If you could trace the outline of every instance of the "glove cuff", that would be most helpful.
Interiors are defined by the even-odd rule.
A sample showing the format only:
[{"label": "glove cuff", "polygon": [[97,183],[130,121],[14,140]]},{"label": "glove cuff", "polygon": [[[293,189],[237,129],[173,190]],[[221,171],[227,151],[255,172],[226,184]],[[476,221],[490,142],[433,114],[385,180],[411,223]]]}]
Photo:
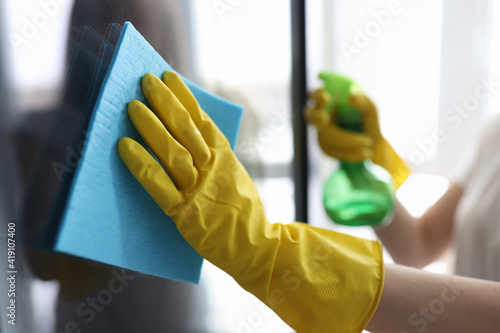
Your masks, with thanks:
[{"label": "glove cuff", "polygon": [[398,188],[403,184],[410,174],[410,170],[408,166],[404,160],[400,157],[389,143],[382,136],[377,142],[374,147],[374,154],[372,160],[374,163],[379,165],[386,169],[390,173],[394,180],[396,189]]},{"label": "glove cuff", "polygon": [[298,332],[318,333],[333,332],[360,333],[368,324],[375,312],[381,297],[384,283],[384,268],[381,243],[375,241],[371,241],[297,222],[285,225],[275,224],[276,230],[280,230],[279,247],[275,252],[276,257],[269,255],[269,264],[257,268],[268,272],[269,277],[256,284],[246,284],[236,277],[241,286],[259,298],[282,318],[287,323]]}]

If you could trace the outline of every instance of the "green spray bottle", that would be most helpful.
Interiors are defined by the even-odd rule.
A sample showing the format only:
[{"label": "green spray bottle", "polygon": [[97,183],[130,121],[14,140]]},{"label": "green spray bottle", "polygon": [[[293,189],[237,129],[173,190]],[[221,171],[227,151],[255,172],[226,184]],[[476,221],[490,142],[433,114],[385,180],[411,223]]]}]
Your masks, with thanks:
[{"label": "green spray bottle", "polygon": [[[394,183],[392,177],[386,170],[367,159],[359,162],[340,161],[340,167],[332,173],[325,183],[323,195],[324,206],[329,217],[336,223],[351,226],[378,226],[391,222],[394,211]],[[323,72],[318,76],[324,83],[325,90],[330,94],[331,102],[325,107],[327,112],[331,112],[334,107],[336,108],[336,119],[331,119],[341,127],[351,131],[362,132],[362,114],[348,103],[349,95],[362,93],[362,89],[357,83],[346,77],[330,72]]]}]

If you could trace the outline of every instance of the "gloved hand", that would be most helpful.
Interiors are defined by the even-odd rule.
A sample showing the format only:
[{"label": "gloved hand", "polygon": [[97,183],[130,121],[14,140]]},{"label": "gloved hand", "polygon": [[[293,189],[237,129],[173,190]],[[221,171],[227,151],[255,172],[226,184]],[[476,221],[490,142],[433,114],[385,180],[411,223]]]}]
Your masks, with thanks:
[{"label": "gloved hand", "polygon": [[174,72],[164,72],[163,81],[148,73],[142,80],[142,90],[155,113],[139,101],[130,102],[128,109],[130,119],[160,163],[155,160],[140,144],[129,138],[122,138],[118,145],[120,155],[130,171],[163,210],[175,222],[180,233],[199,254],[232,276],[242,287],[256,296],[278,314],[286,323],[299,332],[361,332],[368,323],[377,307],[382,291],[385,276],[380,243],[309,226],[302,223],[272,224],[267,221],[262,203],[252,180],[233,153],[227,140],[203,110],[182,80]]},{"label": "gloved hand", "polygon": [[310,95],[310,104],[305,108],[304,113],[306,121],[316,126],[318,134],[318,141],[321,148],[325,154],[338,159],[351,162],[361,161],[365,159],[370,159],[375,163],[385,168],[392,176],[394,180],[396,188],[402,185],[409,175],[410,172],[408,167],[382,135],[379,126],[377,108],[367,96],[360,94],[350,96],[349,103],[355,108],[361,112],[363,121],[362,124],[363,132],[360,133],[344,129],[338,126],[335,121],[337,113],[335,108],[329,112],[324,107],[330,103],[330,96],[326,90],[322,89],[314,90]]}]

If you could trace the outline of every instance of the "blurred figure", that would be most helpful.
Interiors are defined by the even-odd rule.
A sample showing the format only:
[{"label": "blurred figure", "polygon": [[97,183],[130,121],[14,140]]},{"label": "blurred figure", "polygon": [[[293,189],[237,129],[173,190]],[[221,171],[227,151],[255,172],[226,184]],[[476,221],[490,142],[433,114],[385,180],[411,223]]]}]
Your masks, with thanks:
[{"label": "blurred figure", "polygon": [[[386,227],[376,228],[375,231],[384,244],[396,263],[421,268],[438,259],[453,245],[456,251],[455,271],[457,275],[496,281],[500,281],[500,208],[497,204],[500,199],[500,160],[496,145],[500,137],[500,118],[498,116],[487,124],[478,143],[468,148],[474,150],[473,159],[462,162],[465,166],[458,174],[452,175],[450,188],[438,201],[419,218],[413,218],[396,198],[395,215],[392,222]],[[305,110],[308,121],[317,126],[319,139],[328,134],[327,140],[338,146],[335,150],[322,149],[324,153],[335,158],[341,158],[338,152],[347,151],[355,152],[363,150],[368,152],[364,155],[358,154],[360,159],[369,158],[373,160],[379,155],[390,157],[395,153],[378,146],[381,138],[376,106],[365,95],[352,95],[349,102],[361,111],[364,117],[364,127],[371,129],[359,134],[339,128],[324,109],[327,91],[320,89],[310,95],[314,106]],[[375,161],[390,170],[390,161],[381,161]]]},{"label": "blurred figure", "polygon": [[[29,263],[35,275],[44,280],[58,279],[60,286],[57,302],[55,330],[65,332],[70,327],[80,328],[82,332],[135,332],[139,331],[156,332],[204,332],[203,321],[193,319],[195,315],[199,317],[204,307],[204,299],[201,287],[123,270],[106,265],[56,253],[52,253],[36,250],[30,250]],[[143,0],[126,1],[90,0],[77,0],[73,5],[70,28],[67,38],[76,40],[82,27],[89,26],[104,37],[109,24],[130,21],[147,40],[172,66],[188,77],[192,71],[190,57],[188,5],[184,1]],[[39,165],[47,161],[57,160],[58,152],[71,142],[57,141],[46,141],[48,131],[52,130],[50,123],[56,111],[52,110],[34,110],[25,112],[14,139],[16,144],[17,160],[20,167],[21,188],[29,186],[33,171],[49,165]],[[40,205],[49,205],[50,193],[56,193],[62,184],[41,179],[41,190],[29,195]],[[123,289],[107,304],[94,303],[98,291],[108,288],[110,281],[121,281]],[[32,219],[26,219],[27,238],[40,237],[40,225],[35,225]],[[63,103],[60,110],[63,117],[66,113],[68,125],[72,122],[70,108],[83,108],[83,105],[67,105]],[[66,82],[65,89],[87,89],[90,82]],[[37,162],[37,156],[42,152],[46,158]],[[61,138],[72,137],[61,132],[57,134]],[[68,93],[78,94],[77,90]]]}]

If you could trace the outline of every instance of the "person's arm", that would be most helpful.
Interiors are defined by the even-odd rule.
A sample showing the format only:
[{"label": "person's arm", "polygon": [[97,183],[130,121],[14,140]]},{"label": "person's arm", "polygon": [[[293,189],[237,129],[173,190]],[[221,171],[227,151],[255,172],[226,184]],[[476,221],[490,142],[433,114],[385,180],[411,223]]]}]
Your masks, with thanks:
[{"label": "person's arm", "polygon": [[[238,160],[221,132],[201,108],[188,88],[174,72],[166,72],[161,81],[149,73],[142,79],[142,89],[152,109],[138,101],[132,101],[128,107],[129,117],[156,158],[139,143],[129,138],[122,138],[118,144],[119,154],[127,167],[138,181],[176,225],[179,232],[198,253],[233,277],[241,286],[264,302],[288,324],[297,331],[310,333],[339,332],[360,333],[368,325],[375,332],[403,332],[398,328],[412,328],[414,324],[413,312],[428,304],[430,311],[443,312],[439,329],[448,325],[451,331],[457,327],[454,314],[445,314],[435,299],[450,303],[449,309],[463,310],[466,305],[471,305],[465,318],[472,320],[459,328],[480,328],[480,332],[493,332],[485,325],[499,326],[491,316],[500,301],[498,285],[435,275],[394,266],[388,266],[386,278],[380,243],[351,236],[297,222],[288,224],[270,223],[266,218],[264,208],[253,182]],[[458,286],[460,293],[454,298],[444,289],[448,282]]]},{"label": "person's arm", "polygon": [[458,333],[465,332],[497,333],[500,327],[500,283],[483,280],[446,275],[439,275],[412,268],[395,265],[386,265],[386,275],[383,293],[376,312],[366,329],[373,333],[388,333],[415,332],[436,333],[451,332]]},{"label": "person's arm", "polygon": [[128,116],[155,157],[139,143],[130,138],[122,138],[118,143],[118,151],[125,165],[163,211],[170,217],[185,240],[203,257],[230,275],[246,290],[256,296],[298,332],[318,333],[331,332],[361,332],[373,316],[382,293],[384,278],[384,270],[381,243],[347,235],[297,222],[288,224],[272,223],[267,220],[262,202],[252,180],[232,151],[227,139],[203,110],[181,78],[172,72],[166,72],[161,80],[150,74],[145,75],[141,82],[143,92],[151,108],[138,101],[131,101],[128,106]]},{"label": "person's arm", "polygon": [[393,258],[396,263],[408,266],[419,267],[423,267],[439,258],[450,244],[453,236],[453,223],[455,211],[464,190],[459,185],[452,183],[446,193],[431,207],[419,218],[412,217],[400,202],[396,200],[396,206],[395,217],[391,224],[384,228],[375,229],[377,235]]},{"label": "person's arm", "polygon": [[[363,133],[351,132],[341,128],[331,119],[333,110],[329,114],[324,107],[328,106],[330,95],[323,89],[318,89],[310,94],[310,102],[304,111],[305,119],[316,127],[318,134],[318,142],[324,153],[328,156],[343,160],[359,161],[369,158],[389,171],[395,181],[396,187],[402,184],[409,175],[409,169],[396,152],[382,136],[379,125],[377,109],[374,103],[365,95],[352,95],[349,100],[351,105],[363,114]],[[462,194],[462,189],[457,185],[452,185],[446,194],[430,209],[419,219],[413,218],[397,200],[394,221],[388,227],[377,229],[377,234],[397,263],[417,267],[423,267],[438,258],[450,243],[452,236],[453,216],[458,202]]]}]

